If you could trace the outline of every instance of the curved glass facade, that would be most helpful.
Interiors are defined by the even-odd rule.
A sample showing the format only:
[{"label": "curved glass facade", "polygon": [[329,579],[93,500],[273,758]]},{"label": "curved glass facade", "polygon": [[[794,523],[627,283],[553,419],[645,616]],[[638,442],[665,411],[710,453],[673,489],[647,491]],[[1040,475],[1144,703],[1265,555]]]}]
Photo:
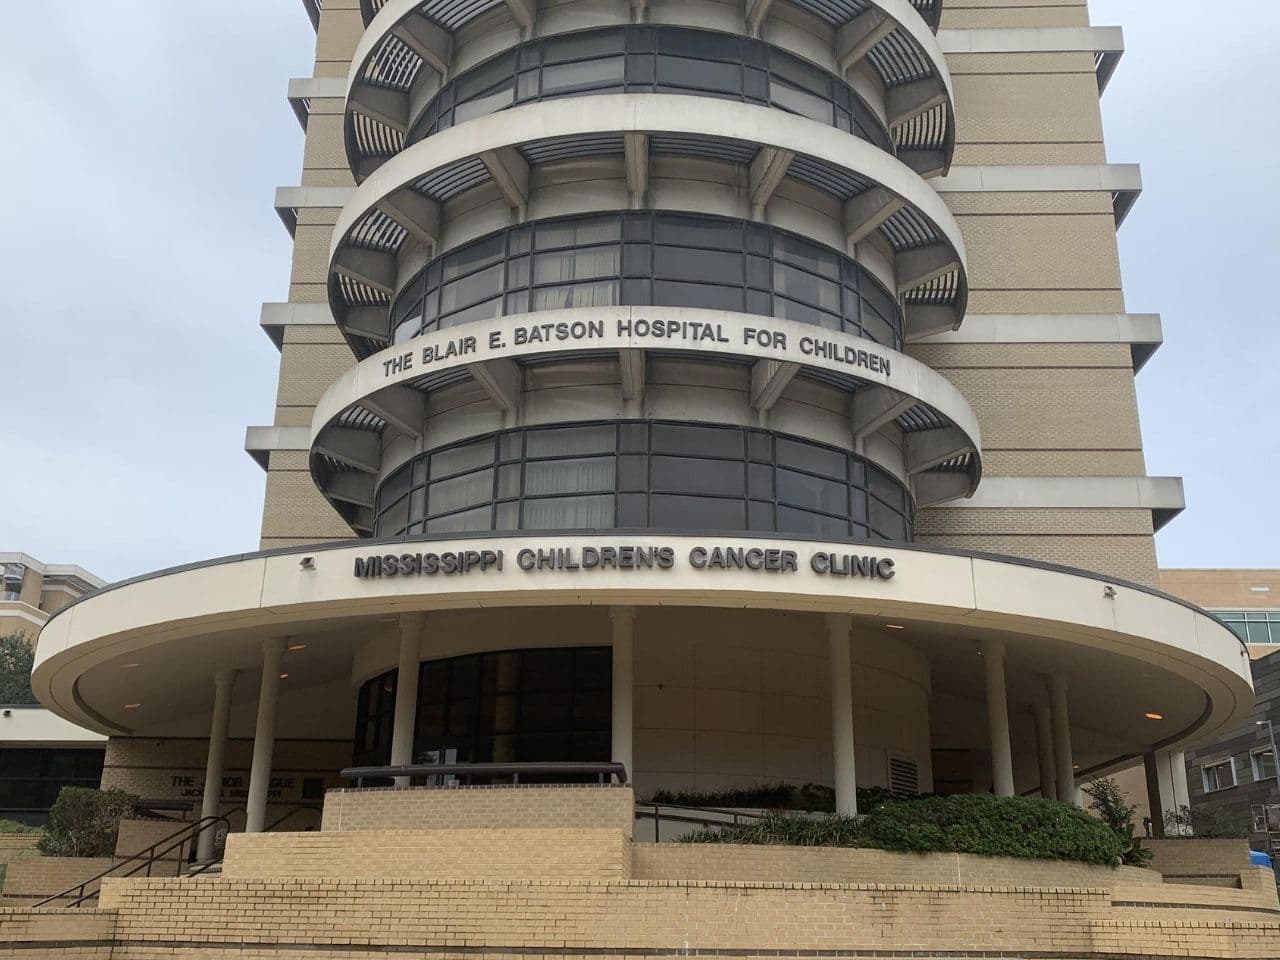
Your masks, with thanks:
[{"label": "curved glass facade", "polygon": [[406,142],[413,143],[456,124],[520,104],[561,97],[608,93],[648,93],[691,94],[775,107],[847,131],[893,154],[894,146],[886,127],[846,82],[825,69],[757,39],[681,27],[631,25],[564,34],[529,42],[492,58],[468,70],[444,86],[410,128]]},{"label": "curved glass facade", "polygon": [[894,349],[901,349],[902,318],[896,298],[859,263],[830,248],[768,225],[712,216],[642,211],[542,220],[493,233],[449,252],[432,262],[402,289],[392,305],[393,340],[398,344],[427,331],[512,314],[554,309],[623,305],[655,305],[719,309],[788,319],[864,337]]},{"label": "curved glass facade", "polygon": [[772,532],[815,538],[911,541],[913,533],[913,504],[904,484],[862,457],[840,449],[761,430],[678,422],[611,421],[505,431],[426,452],[394,472],[378,490],[374,536],[385,537],[485,532],[633,529],[679,531]]},{"label": "curved glass facade", "polygon": [[[413,753],[414,763],[608,761],[611,743],[611,650],[607,646],[500,651],[422,662],[420,667]],[[390,762],[397,670],[367,681],[359,690],[353,756],[355,765],[385,765]]]}]

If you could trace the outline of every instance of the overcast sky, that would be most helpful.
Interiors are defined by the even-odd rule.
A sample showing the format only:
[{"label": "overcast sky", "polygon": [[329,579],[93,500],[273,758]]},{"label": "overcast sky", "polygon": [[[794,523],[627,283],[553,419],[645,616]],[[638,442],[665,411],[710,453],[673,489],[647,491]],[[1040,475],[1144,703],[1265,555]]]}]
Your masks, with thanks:
[{"label": "overcast sky", "polygon": [[[278,354],[257,325],[260,304],[287,298],[290,242],[272,207],[273,189],[298,182],[302,137],[285,100],[287,78],[310,73],[314,36],[299,0],[224,0],[218,4],[133,0],[104,4],[47,0],[6,9],[0,39],[0,125],[6,144],[0,155],[0,370],[5,406],[0,422],[0,550],[22,550],[46,562],[75,562],[111,580],[183,562],[257,549],[264,475],[242,450],[244,428],[272,418]],[[1185,476],[1189,509],[1157,537],[1163,565],[1280,566],[1280,526],[1275,507],[1280,448],[1277,308],[1269,283],[1280,273],[1279,208],[1270,65],[1280,53],[1269,25],[1274,0],[1241,0],[1215,6],[1210,37],[1200,7],[1164,3],[1155,17],[1149,0],[1093,0],[1094,23],[1124,25],[1128,48],[1103,102],[1111,160],[1142,163],[1145,190],[1120,234],[1128,308],[1162,314],[1167,342],[1138,377],[1149,474]]]}]

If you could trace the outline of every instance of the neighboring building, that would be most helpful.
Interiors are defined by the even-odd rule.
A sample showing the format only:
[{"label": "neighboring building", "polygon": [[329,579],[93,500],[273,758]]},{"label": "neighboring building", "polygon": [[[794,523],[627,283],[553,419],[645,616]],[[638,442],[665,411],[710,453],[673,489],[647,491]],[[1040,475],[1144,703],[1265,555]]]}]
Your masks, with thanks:
[{"label": "neighboring building", "polygon": [[[289,299],[262,312],[282,359],[274,423],[249,429],[247,448],[268,470],[260,552],[159,572],[88,597],[44,628],[33,683],[58,714],[110,735],[104,784],[200,801],[206,813],[245,804],[250,832],[321,794],[352,762],[618,760],[640,790],[715,789],[776,780],[834,785],[839,810],[854,810],[856,784],[906,791],[1041,792],[1074,801],[1080,780],[1143,759],[1173,770],[1185,743],[1237,726],[1254,697],[1239,638],[1193,605],[1159,592],[1153,532],[1183,508],[1179,480],[1146,476],[1133,378],[1162,339],[1157,316],[1125,312],[1115,232],[1141,187],[1136,167],[1107,162],[1098,101],[1122,46],[1117,28],[1091,27],[1082,1],[1015,6],[888,0],[659,1],[341,0],[319,7],[315,75],[290,82],[290,97],[307,133],[301,183],[278,191],[277,210],[296,239]],[[1171,807],[1183,786],[1169,776],[1151,788]]]},{"label": "neighboring building", "polygon": [[105,585],[104,581],[78,566],[68,565],[44,564],[23,553],[0,553],[0,637],[17,633],[25,634],[34,643],[40,629],[50,616],[80,597]]},{"label": "neighboring building", "polygon": [[1280,601],[1280,570],[1212,569],[1162,569],[1160,582],[1164,590],[1195,602],[1221,618],[1247,645],[1257,700],[1253,710],[1241,725],[1186,753],[1190,803],[1198,817],[1214,819],[1221,826],[1248,826],[1252,844],[1259,849],[1271,849],[1280,836],[1280,789],[1277,785],[1270,724],[1280,724]]},{"label": "neighboring building", "polygon": [[[40,706],[0,703],[0,818],[42,824],[53,801],[63,785],[97,786],[101,779],[106,736],[80,727]],[[22,635],[33,645],[41,627],[54,613],[106,583],[79,566],[44,564],[23,553],[0,553],[0,577],[4,578],[0,598],[0,636]]]}]

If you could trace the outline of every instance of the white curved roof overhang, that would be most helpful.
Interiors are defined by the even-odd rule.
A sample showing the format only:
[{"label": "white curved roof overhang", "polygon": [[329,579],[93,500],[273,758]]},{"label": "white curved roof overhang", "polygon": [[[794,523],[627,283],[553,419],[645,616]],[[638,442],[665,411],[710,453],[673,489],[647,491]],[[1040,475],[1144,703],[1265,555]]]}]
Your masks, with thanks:
[{"label": "white curved roof overhang", "polygon": [[904,305],[904,334],[908,341],[960,326],[967,300],[966,253],[959,226],[939,194],[911,168],[859,138],[816,122],[765,107],[692,97],[651,94],[619,94],[584,98],[571,112],[536,103],[469,121],[418,143],[394,156],[355,190],[338,217],[332,233],[328,294],[335,319],[358,355],[364,356],[390,342],[389,305],[397,290],[400,252],[410,243],[436,243],[444,227],[444,203],[473,188],[493,181],[515,207],[526,196],[529,166],[579,156],[624,155],[629,135],[643,135],[646,149],[729,160],[746,166],[766,198],[785,176],[826,192],[843,203],[844,229],[851,243],[878,232],[894,252],[898,290]]},{"label": "white curved roof overhang", "polygon": [[[478,381],[499,405],[517,403],[519,386],[513,365],[547,359],[575,359],[585,355],[617,357],[643,350],[690,359],[728,360],[752,366],[752,407],[761,412],[777,401],[794,376],[808,376],[852,393],[850,443],[894,421],[904,433],[906,468],[919,506],[973,495],[981,476],[981,439],[977,418],[967,400],[947,379],[919,361],[869,340],[792,321],[702,309],[627,306],[548,311],[512,316],[434,331],[366,358],[337,379],[320,398],[313,416],[310,458],[312,476],[320,490],[355,529],[371,533],[372,508],[378,480],[384,473],[382,434],[388,429],[421,440],[430,391],[466,380]],[[583,338],[515,344],[514,330],[551,324],[579,325]],[[638,321],[686,324],[684,338],[641,332]],[[464,337],[473,339],[470,351],[447,357],[447,349]],[[699,337],[698,330],[710,328],[730,342]],[[752,331],[769,331],[767,347]],[[411,356],[409,365],[392,361]],[[817,342],[835,347],[817,350]],[[588,326],[597,322],[599,335]]]},{"label": "white curved roof overhang", "polygon": [[[834,32],[833,60],[842,74],[865,58],[872,66],[886,90],[885,114],[900,157],[926,175],[945,174],[950,166],[955,140],[954,92],[945,56],[935,34],[943,0],[744,0],[744,31],[756,30],[774,5],[789,5],[821,21]],[[364,1],[367,28],[354,51],[347,86],[345,137],[350,169],[359,181],[404,147],[405,137],[418,113],[430,100],[412,95],[425,70],[452,79],[452,33],[489,11],[508,9],[515,24],[536,16],[536,6],[521,0],[394,0],[373,4]]]},{"label": "white curved roof overhang", "polygon": [[[260,670],[262,642],[269,637],[306,638],[308,657],[327,658],[324,677],[307,679],[305,659],[289,667],[297,682],[350,682],[358,645],[394,627],[394,617],[411,612],[493,609],[494,623],[510,624],[511,608],[627,605],[725,608],[851,614],[866,643],[889,621],[907,626],[894,636],[917,645],[931,660],[935,685],[982,702],[982,669],[974,641],[994,636],[1006,640],[1010,706],[1020,711],[1044,694],[1044,674],[1062,675],[1070,683],[1073,735],[1088,729],[1094,745],[1077,744],[1077,755],[1092,768],[1104,768],[1143,750],[1207,738],[1242,721],[1254,704],[1248,657],[1240,640],[1222,623],[1187,602],[1146,588],[1067,568],[974,553],[899,544],[873,544],[854,549],[894,559],[896,574],[889,580],[823,576],[810,566],[811,556],[849,548],[826,543],[762,536],[748,538],[708,535],[612,537],[584,534],[384,542],[352,541],[237,556],[153,574],[97,591],[55,615],[39,636],[32,689],[56,714],[85,727],[115,734],[207,709],[213,672],[225,669]],[[672,547],[674,569],[522,571],[515,561],[518,550],[613,546]],[[455,576],[358,577],[354,560],[384,553],[483,550],[504,551],[504,567]],[[797,552],[796,571],[693,570],[687,560],[693,547],[770,547]],[[125,697],[143,700],[149,715],[125,710]],[[1167,714],[1157,725],[1142,716],[1156,706]]]}]

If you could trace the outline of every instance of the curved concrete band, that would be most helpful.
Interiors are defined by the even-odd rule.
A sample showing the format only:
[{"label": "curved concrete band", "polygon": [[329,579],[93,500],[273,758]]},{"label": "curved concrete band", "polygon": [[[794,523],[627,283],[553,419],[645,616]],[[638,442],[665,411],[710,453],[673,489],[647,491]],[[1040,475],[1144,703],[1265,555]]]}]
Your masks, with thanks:
[{"label": "curved concrete band", "polygon": [[[1232,631],[1203,611],[1159,593],[1081,571],[897,543],[859,547],[765,536],[627,536],[628,546],[671,549],[676,569],[526,569],[516,560],[521,549],[599,549],[620,544],[619,538],[586,533],[575,536],[560,535],[343,543],[248,555],[194,565],[128,582],[89,596],[53,616],[39,638],[32,686],[40,700],[65,719],[98,730],[112,725],[79,697],[77,682],[89,670],[124,658],[143,659],[148,650],[214,649],[219,635],[282,636],[339,617],[366,623],[411,612],[529,606],[652,605],[743,608],[845,614],[879,621],[897,619],[966,631],[983,630],[1045,644],[1111,652],[1168,672],[1202,691],[1208,705],[1198,720],[1169,740],[1210,735],[1247,715],[1253,704],[1248,658]],[[505,564],[462,574],[362,576],[356,564],[375,554],[482,550],[505,553]],[[692,553],[709,545],[791,551],[798,562],[792,571],[697,568]],[[844,549],[893,559],[893,576],[831,576],[813,558]]]},{"label": "curved concrete band", "polygon": [[[937,37],[916,8],[907,0],[864,0],[864,12],[857,18],[872,16],[886,20],[902,33],[933,72],[925,81],[937,84],[946,108],[948,129],[954,129],[954,91],[945,55]],[[423,0],[388,0],[368,24],[353,53],[345,87],[348,114],[361,95],[369,66],[378,57],[388,37],[412,35],[407,26],[423,8]],[[437,72],[443,67],[451,77],[455,74],[449,32],[433,26],[434,44],[419,38],[416,43],[422,56],[433,45]],[[831,64],[823,65],[842,77],[845,57],[856,45],[856,38],[848,35],[854,20],[836,28]],[[697,17],[681,19],[678,15],[673,19],[652,21],[661,25],[698,27]],[[497,55],[517,44],[485,48],[486,57]],[[622,18],[610,25],[607,12],[597,26],[624,25],[633,21]],[[742,19],[741,30],[745,36],[754,33],[748,15]],[[535,24],[534,37],[555,36],[558,31],[541,31]],[[418,111],[427,105],[424,100],[406,119],[410,127]],[[360,170],[356,157],[348,157],[352,170]],[[522,31],[512,35],[516,42],[523,42]],[[571,19],[564,22],[571,29],[579,29]],[[893,78],[881,75],[881,80],[887,85]],[[806,51],[789,50],[803,57]],[[945,166],[949,167],[951,143]],[[717,23],[716,29],[724,30],[724,24]],[[776,0],[780,7],[788,0]]]},{"label": "curved concrete band", "polygon": [[[368,357],[337,379],[320,398],[313,415],[311,441],[313,452],[344,414],[380,392],[397,388],[430,374],[442,373],[490,361],[584,351],[654,350],[710,358],[731,356],[757,362],[792,364],[852,376],[868,386],[886,388],[920,402],[962,432],[973,459],[968,493],[977,488],[981,473],[981,436],[976,414],[958,389],[941,375],[916,359],[865,339],[793,321],[699,309],[626,306],[610,308],[582,308],[517,315],[435,331]],[[516,343],[515,330],[563,326],[590,335],[582,339]],[[685,336],[657,335],[655,323],[677,327]],[[321,477],[312,473],[317,486],[329,496]]]},{"label": "curved concrete band", "polygon": [[[906,204],[932,227],[960,275],[952,325],[957,327],[964,312],[967,287],[967,258],[961,231],[949,208],[929,183],[907,165],[857,137],[813,121],[766,107],[704,98],[653,94],[617,94],[580,98],[569,111],[554,102],[530,104],[472,120],[414,144],[386,162],[357,188],[341,211],[332,232],[328,273],[332,282],[340,255],[348,249],[351,232],[373,211],[398,208],[392,196],[438,171],[466,160],[542,140],[586,135],[635,133],[697,136],[745,142],[791,154],[803,155],[855,174]],[[331,282],[331,306],[341,327],[346,305],[335,301]],[[439,223],[430,227],[440,233]],[[425,225],[414,224],[420,233]]]}]

